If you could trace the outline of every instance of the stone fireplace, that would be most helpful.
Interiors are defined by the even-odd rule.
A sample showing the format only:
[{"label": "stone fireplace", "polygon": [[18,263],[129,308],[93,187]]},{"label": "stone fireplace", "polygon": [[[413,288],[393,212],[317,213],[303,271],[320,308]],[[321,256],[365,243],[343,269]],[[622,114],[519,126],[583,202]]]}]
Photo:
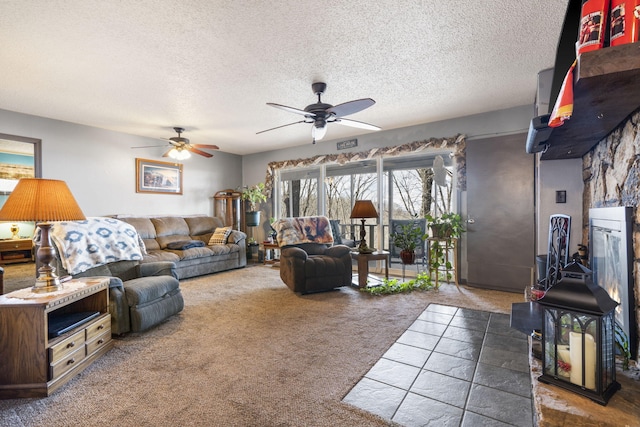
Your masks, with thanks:
[{"label": "stone fireplace", "polygon": [[[598,208],[621,207],[631,207],[627,210],[630,217],[632,249],[622,256],[632,259],[619,260],[631,268],[630,278],[633,284],[628,293],[630,301],[628,315],[631,328],[628,332],[635,347],[630,350],[638,361],[638,351],[637,344],[640,333],[637,326],[640,313],[640,242],[640,163],[640,111],[639,109],[583,157],[583,180],[584,184],[583,209],[583,242],[588,242],[591,251],[594,241],[599,247],[606,239],[602,233],[597,232],[592,238],[590,231],[590,211],[597,216]],[[603,251],[600,246],[596,251]]]}]

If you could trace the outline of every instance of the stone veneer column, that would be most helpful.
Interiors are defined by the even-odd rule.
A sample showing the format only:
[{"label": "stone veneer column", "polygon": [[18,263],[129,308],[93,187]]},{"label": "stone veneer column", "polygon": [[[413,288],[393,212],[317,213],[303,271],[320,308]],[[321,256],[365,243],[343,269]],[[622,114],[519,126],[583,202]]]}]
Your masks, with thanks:
[{"label": "stone veneer column", "polygon": [[[635,303],[637,324],[640,325],[640,208],[640,152],[640,109],[632,115],[588,153],[583,158],[583,179],[584,185],[583,208],[583,241],[588,242],[588,213],[590,208],[629,206],[634,208],[633,241],[633,252],[634,256],[633,265]],[[635,331],[640,335],[640,331]]]}]

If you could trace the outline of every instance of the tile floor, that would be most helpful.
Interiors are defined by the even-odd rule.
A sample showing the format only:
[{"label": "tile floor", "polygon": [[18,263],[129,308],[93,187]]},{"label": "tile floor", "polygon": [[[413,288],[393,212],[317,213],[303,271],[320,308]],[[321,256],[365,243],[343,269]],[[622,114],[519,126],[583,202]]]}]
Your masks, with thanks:
[{"label": "tile floor", "polygon": [[534,426],[533,416],[527,338],[522,333],[510,328],[509,315],[431,304],[343,399],[347,403],[404,426]]}]

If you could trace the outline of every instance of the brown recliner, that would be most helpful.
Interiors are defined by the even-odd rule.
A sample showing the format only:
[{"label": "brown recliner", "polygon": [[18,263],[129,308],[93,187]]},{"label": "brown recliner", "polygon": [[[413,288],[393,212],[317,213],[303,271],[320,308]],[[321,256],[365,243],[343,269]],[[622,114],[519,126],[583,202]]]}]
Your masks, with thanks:
[{"label": "brown recliner", "polygon": [[281,248],[280,267],[280,277],[292,291],[304,294],[331,290],[339,287],[351,285],[352,276],[352,260],[349,247],[342,245],[331,246],[315,243],[304,243],[295,245],[289,245]]}]

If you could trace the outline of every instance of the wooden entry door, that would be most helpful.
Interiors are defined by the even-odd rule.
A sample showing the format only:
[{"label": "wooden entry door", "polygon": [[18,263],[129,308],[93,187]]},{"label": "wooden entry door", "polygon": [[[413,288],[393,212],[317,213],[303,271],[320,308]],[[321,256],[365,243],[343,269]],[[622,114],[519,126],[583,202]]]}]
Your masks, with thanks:
[{"label": "wooden entry door", "polygon": [[473,286],[521,293],[530,282],[531,270],[535,264],[535,249],[534,174],[535,156],[525,152],[526,133],[467,141],[466,153],[467,169],[467,204],[468,220],[466,237],[467,239],[468,283]]}]

